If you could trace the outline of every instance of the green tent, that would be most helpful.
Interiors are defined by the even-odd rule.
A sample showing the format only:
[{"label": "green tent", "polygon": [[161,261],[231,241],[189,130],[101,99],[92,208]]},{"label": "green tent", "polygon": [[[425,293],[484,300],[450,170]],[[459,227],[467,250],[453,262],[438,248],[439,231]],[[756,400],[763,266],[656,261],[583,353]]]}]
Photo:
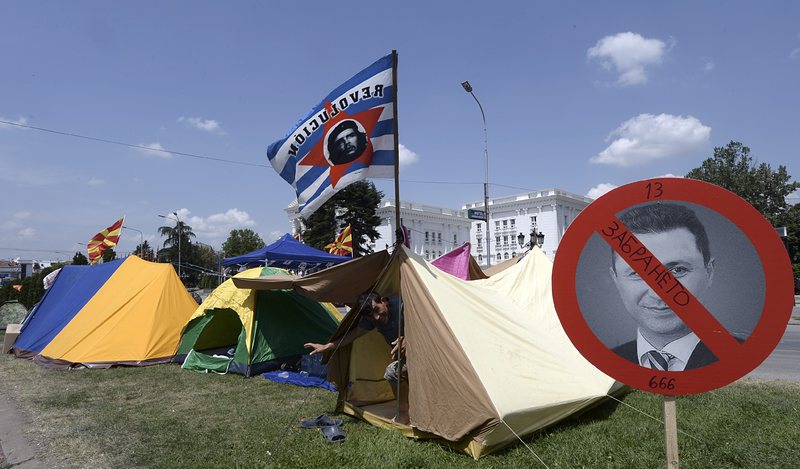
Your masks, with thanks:
[{"label": "green tent", "polygon": [[[178,351],[174,361],[182,363],[182,367],[196,371],[233,372],[249,376],[278,368],[283,363],[296,362],[306,351],[302,345],[307,342],[327,342],[337,328],[342,316],[331,303],[319,303],[289,290],[260,291],[237,288],[230,278],[212,292],[193,314],[184,330]],[[288,273],[284,270],[271,267],[259,267],[236,274],[235,278],[256,278]]]},{"label": "green tent", "polygon": [[20,302],[13,300],[4,303],[0,308],[0,330],[6,330],[6,326],[9,324],[21,324],[27,313],[26,309]]}]

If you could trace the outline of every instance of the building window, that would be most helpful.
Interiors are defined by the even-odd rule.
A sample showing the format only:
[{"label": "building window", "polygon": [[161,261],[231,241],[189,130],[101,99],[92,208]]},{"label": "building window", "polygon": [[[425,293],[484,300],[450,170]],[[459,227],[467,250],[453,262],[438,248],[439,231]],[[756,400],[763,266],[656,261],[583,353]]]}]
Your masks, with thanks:
[{"label": "building window", "polygon": [[481,229],[482,225],[479,223],[475,224],[477,225],[477,232],[480,233],[481,233]]},{"label": "building window", "polygon": [[497,253],[496,256],[497,261],[501,261],[502,259],[502,257],[500,253]]},{"label": "building window", "polygon": [[513,251],[511,255],[512,258],[516,258],[517,256],[517,255],[516,251]]},{"label": "building window", "polygon": [[429,242],[429,232],[426,231],[425,234],[425,242]]},{"label": "building window", "polygon": [[537,217],[535,216],[531,216],[530,219],[532,225],[535,225],[537,222]]},{"label": "building window", "polygon": [[430,253],[427,249],[425,252],[425,259],[428,260],[430,259]]},{"label": "building window", "polygon": [[457,244],[457,234],[453,234],[453,241],[454,245]]},{"label": "building window", "polygon": [[499,246],[500,244],[500,236],[496,236],[496,245]]},{"label": "building window", "polygon": [[482,238],[477,238],[477,246],[480,247],[481,247],[482,243]]},{"label": "building window", "polygon": [[500,221],[496,220],[495,223],[495,228],[498,229],[500,228]]},{"label": "building window", "polygon": [[440,231],[438,234],[438,243],[441,244],[442,240],[442,234]]},{"label": "building window", "polygon": [[481,262],[483,261],[483,257],[482,254],[479,254],[478,257],[478,261]]},{"label": "building window", "polygon": [[507,228],[508,224],[508,220],[503,220],[502,222],[503,228]]},{"label": "building window", "polygon": [[438,251],[438,257],[441,257],[442,256],[442,252],[440,251]]},{"label": "building window", "polygon": [[509,259],[509,255],[506,251],[506,253],[504,253],[504,259]]},{"label": "building window", "polygon": [[511,219],[510,222],[510,224],[511,228],[515,228],[515,219]]},{"label": "building window", "polygon": [[503,245],[507,245],[508,243],[508,237],[509,236],[505,235],[503,237]]}]

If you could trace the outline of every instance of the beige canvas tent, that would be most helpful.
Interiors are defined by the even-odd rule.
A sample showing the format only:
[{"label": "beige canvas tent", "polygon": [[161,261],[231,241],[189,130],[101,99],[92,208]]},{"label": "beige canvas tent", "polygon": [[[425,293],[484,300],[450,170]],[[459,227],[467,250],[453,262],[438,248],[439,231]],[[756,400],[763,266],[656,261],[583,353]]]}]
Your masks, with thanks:
[{"label": "beige canvas tent", "polygon": [[[517,441],[515,434],[522,436],[552,424],[598,403],[608,394],[621,391],[623,387],[596,369],[580,355],[564,333],[554,309],[550,284],[552,262],[538,249],[533,249],[523,260],[488,279],[465,281],[443,273],[403,247],[391,258],[383,252],[355,260],[300,279],[290,277],[234,280],[238,287],[261,289],[289,288],[315,299],[354,303],[359,293],[370,287],[373,279],[381,278],[376,289],[383,295],[401,293],[405,307],[405,331],[409,372],[409,405],[410,427],[391,422],[395,407],[390,386],[382,379],[384,368],[389,363],[389,348],[378,332],[372,332],[336,352],[332,358],[328,376],[340,389],[338,410],[360,417],[378,426],[396,428],[408,436],[436,438],[477,458]],[[358,318],[348,314],[335,336],[343,335]]]}]

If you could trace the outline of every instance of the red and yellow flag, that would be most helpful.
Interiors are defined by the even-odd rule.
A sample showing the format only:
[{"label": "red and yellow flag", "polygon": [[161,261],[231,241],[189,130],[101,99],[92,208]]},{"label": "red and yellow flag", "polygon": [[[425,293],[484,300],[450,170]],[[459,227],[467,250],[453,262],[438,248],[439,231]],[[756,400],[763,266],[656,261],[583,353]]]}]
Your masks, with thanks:
[{"label": "red and yellow flag", "polygon": [[351,227],[349,224],[337,237],[335,241],[325,246],[325,249],[330,253],[345,256],[349,255],[352,256],[353,252]]},{"label": "red and yellow flag", "polygon": [[123,225],[124,216],[112,225],[97,234],[88,242],[87,249],[90,264],[92,265],[98,263],[102,256],[104,250],[111,247],[116,246],[119,240],[121,229]]}]

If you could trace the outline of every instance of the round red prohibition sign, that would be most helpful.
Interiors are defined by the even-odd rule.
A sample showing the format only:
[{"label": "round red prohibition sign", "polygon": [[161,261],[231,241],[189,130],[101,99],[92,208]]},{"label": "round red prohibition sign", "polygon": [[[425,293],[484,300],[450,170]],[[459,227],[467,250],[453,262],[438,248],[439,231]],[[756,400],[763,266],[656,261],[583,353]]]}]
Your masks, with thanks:
[{"label": "round red prohibition sign", "polygon": [[[554,302],[560,321],[571,341],[584,357],[606,374],[634,388],[666,395],[694,394],[722,387],[740,378],[757,367],[771,353],[782,337],[790,318],[793,302],[792,270],[785,247],[768,221],[749,204],[735,194],[709,183],[681,178],[660,178],[640,181],[616,188],[590,204],[573,222],[561,240],[553,268],[553,288]],[[617,214],[638,205],[661,202],[665,205],[695,205],[715,212],[731,223],[731,230],[738,230],[750,240],[761,265],[741,265],[740,269],[764,269],[764,300],[758,320],[749,336],[741,337],[730,332],[716,319],[681,281],[689,284],[687,270],[668,262],[666,266],[617,218]],[[697,336],[711,358],[706,364],[682,371],[664,371],[642,366],[627,359],[604,344],[590,326],[580,305],[576,284],[576,277],[582,252],[595,234],[615,251],[615,266],[624,265],[634,280],[642,282],[661,299],[659,317],[665,317],[664,310],[673,319],[672,312]],[[639,236],[647,240],[656,239],[646,233]],[[680,234],[673,230],[671,235],[673,240]],[[618,295],[618,291],[609,291],[608,295]],[[658,246],[649,246],[656,252]]]}]

